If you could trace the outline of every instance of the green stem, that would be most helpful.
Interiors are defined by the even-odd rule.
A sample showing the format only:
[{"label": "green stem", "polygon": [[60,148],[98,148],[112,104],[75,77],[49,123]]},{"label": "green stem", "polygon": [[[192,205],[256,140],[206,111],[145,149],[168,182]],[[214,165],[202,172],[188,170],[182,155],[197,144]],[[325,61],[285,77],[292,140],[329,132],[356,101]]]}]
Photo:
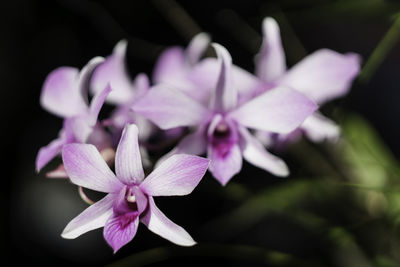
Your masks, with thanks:
[{"label": "green stem", "polygon": [[393,24],[379,43],[368,59],[363,68],[359,77],[359,81],[362,83],[368,83],[371,78],[378,68],[380,66],[397,42],[399,38],[400,32],[400,16],[398,15]]}]

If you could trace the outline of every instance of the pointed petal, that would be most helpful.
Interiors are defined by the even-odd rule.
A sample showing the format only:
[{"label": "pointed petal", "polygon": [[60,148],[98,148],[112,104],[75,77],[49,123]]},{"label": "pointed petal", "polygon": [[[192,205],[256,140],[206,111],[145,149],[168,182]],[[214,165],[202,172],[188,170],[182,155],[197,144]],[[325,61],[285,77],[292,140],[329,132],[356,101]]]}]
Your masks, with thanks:
[{"label": "pointed petal", "polygon": [[69,239],[73,239],[87,232],[104,226],[107,220],[112,216],[113,212],[113,205],[115,197],[115,194],[109,194],[102,199],[89,207],[71,221],[68,224],[61,235],[64,238]]},{"label": "pointed petal", "polygon": [[125,184],[129,185],[138,183],[142,181],[144,177],[144,175],[138,141],[138,129],[136,125],[132,124],[126,125],[117,148],[115,162],[115,167],[117,176],[120,181]]},{"label": "pointed petal", "polygon": [[285,176],[289,175],[289,170],[287,166],[283,160],[269,153],[257,139],[251,135],[249,131],[245,127],[240,127],[239,130],[242,137],[242,141],[241,144],[243,156],[245,160],[252,164],[269,172],[277,176]]},{"label": "pointed petal", "polygon": [[292,131],[297,127],[311,114],[317,109],[316,105],[304,95],[294,90],[284,87],[276,87],[251,100],[232,112],[230,116],[243,125],[247,127],[262,130],[280,133],[288,133]]},{"label": "pointed petal", "polygon": [[135,98],[141,97],[141,96],[145,95],[146,92],[147,94],[149,87],[150,89],[150,82],[148,76],[144,73],[139,73],[136,77],[134,81],[134,87],[136,91],[135,94]]},{"label": "pointed petal", "polygon": [[68,144],[63,147],[62,156],[64,165],[70,179],[74,184],[97,191],[109,193],[110,192],[118,192],[122,187],[122,185],[112,172],[94,145],[86,144]]},{"label": "pointed petal", "polygon": [[96,94],[102,91],[106,88],[109,83],[113,90],[110,94],[109,94],[106,101],[110,103],[117,104],[123,104],[129,102],[134,96],[134,90],[133,85],[126,68],[125,60],[127,45],[127,40],[120,40],[114,48],[112,55],[108,56],[102,64],[97,67],[93,74],[91,81],[91,85],[92,93]]},{"label": "pointed petal", "polygon": [[340,127],[336,123],[316,111],[315,113],[308,117],[301,126],[301,128],[305,133],[308,138],[315,142],[321,142],[327,140],[334,142],[338,140],[340,135]]},{"label": "pointed petal", "polygon": [[209,160],[201,157],[183,154],[178,154],[170,157],[163,162],[151,173],[147,177],[140,185],[140,188],[147,194],[153,196],[187,195],[191,193],[203,177],[209,165]]},{"label": "pointed petal", "polygon": [[155,84],[160,83],[168,83],[171,79],[173,80],[177,77],[181,77],[185,70],[186,65],[185,60],[184,50],[180,47],[172,47],[165,50],[160,56],[155,66],[153,76],[153,80]]},{"label": "pointed petal", "polygon": [[190,126],[199,124],[208,118],[209,112],[206,108],[181,92],[179,90],[162,85],[158,85],[150,89],[146,95],[136,101],[132,107],[134,111],[155,123],[158,126],[163,129],[168,129],[183,126]]},{"label": "pointed petal", "polygon": [[141,217],[141,222],[147,226],[149,230],[162,237],[178,245],[185,246],[192,246],[196,244],[196,243],[188,233],[180,226],[174,223],[165,216],[158,208],[155,204],[153,199],[151,196],[149,199],[149,206],[147,214],[142,218]]},{"label": "pointed petal", "polygon": [[279,27],[277,23],[274,19],[270,17],[266,17],[263,21],[262,25],[263,31],[263,43],[259,53],[256,57],[256,73],[259,78],[266,82],[273,82],[278,78],[283,75],[286,70],[286,61],[284,52],[281,40]]},{"label": "pointed petal", "polygon": [[242,157],[240,149],[238,144],[236,144],[231,147],[227,153],[221,154],[219,150],[213,147],[209,146],[208,153],[208,157],[211,161],[209,170],[213,175],[222,185],[226,185],[231,178],[238,173],[239,173],[242,167]]},{"label": "pointed petal", "polygon": [[288,86],[303,93],[319,104],[321,104],[332,99],[342,96],[347,93],[351,86],[352,81],[358,74],[360,70],[360,58],[357,54],[351,53],[345,54],[341,54],[331,50],[325,49],[321,49],[308,56],[303,60],[297,64],[284,75],[278,82],[279,84]]},{"label": "pointed petal", "polygon": [[56,156],[60,153],[63,146],[67,141],[65,135],[62,134],[59,138],[54,140],[48,144],[48,145],[41,148],[40,149],[36,158],[36,171],[38,172],[49,162]]},{"label": "pointed petal", "polygon": [[70,133],[75,142],[82,143],[86,143],[89,137],[92,133],[93,131],[93,127],[89,123],[88,117],[86,116],[76,116],[64,120],[63,127],[64,128],[66,132]]},{"label": "pointed petal", "polygon": [[51,171],[46,173],[46,177],[48,178],[63,179],[68,179],[68,174],[67,174],[63,164],[60,164],[57,168]]},{"label": "pointed petal", "polygon": [[213,101],[212,107],[217,111],[227,111],[235,107],[237,103],[237,89],[233,86],[232,77],[232,59],[228,51],[222,46],[213,42],[213,46],[217,54],[218,58],[220,62],[220,69],[215,91],[213,97],[212,101]]},{"label": "pointed petal", "polygon": [[139,222],[139,216],[138,212],[127,213],[119,216],[114,215],[106,222],[103,233],[104,237],[107,242],[113,249],[115,254],[120,248],[128,243],[133,239],[136,234],[138,228]]},{"label": "pointed petal", "polygon": [[202,32],[193,37],[186,50],[185,49],[186,58],[188,65],[191,66],[195,65],[198,62],[210,43],[210,36],[207,34]]},{"label": "pointed petal", "polygon": [[51,72],[46,79],[43,86],[40,98],[40,102],[43,108],[56,115],[63,117],[69,117],[84,113],[87,109],[87,105],[84,100],[79,90],[78,81],[79,73],[78,69],[70,67],[60,67]]},{"label": "pointed petal", "polygon": [[93,98],[91,102],[90,107],[88,122],[89,125],[94,126],[96,123],[101,109],[107,97],[110,93],[111,89],[110,85],[107,85],[104,89],[97,93]]},{"label": "pointed petal", "polygon": [[94,70],[104,61],[104,57],[96,57],[92,59],[82,68],[82,69],[79,74],[78,83],[79,92],[80,92],[82,98],[85,102],[87,107],[88,105],[88,99],[89,89],[90,85],[89,82],[92,76]]}]

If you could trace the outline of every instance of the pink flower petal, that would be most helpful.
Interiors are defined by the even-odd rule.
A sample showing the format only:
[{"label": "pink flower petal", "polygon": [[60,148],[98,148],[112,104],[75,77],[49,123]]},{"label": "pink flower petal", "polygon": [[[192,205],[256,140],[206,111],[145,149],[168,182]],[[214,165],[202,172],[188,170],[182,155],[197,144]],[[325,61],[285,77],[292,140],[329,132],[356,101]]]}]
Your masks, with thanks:
[{"label": "pink flower petal", "polygon": [[126,69],[125,60],[127,45],[127,40],[120,40],[114,48],[112,55],[108,56],[102,64],[97,67],[93,74],[91,81],[91,85],[92,93],[96,94],[102,91],[106,88],[109,83],[112,88],[112,92],[108,96],[106,101],[111,103],[118,104],[123,104],[129,102],[134,96],[134,91],[133,84]]},{"label": "pink flower petal", "polygon": [[73,239],[87,232],[104,226],[107,220],[112,216],[113,212],[113,205],[116,194],[109,194],[102,199],[89,207],[71,221],[68,224],[64,230],[63,229],[62,237],[68,239]]},{"label": "pink flower petal", "polygon": [[98,92],[93,98],[91,102],[89,112],[88,123],[90,126],[94,126],[97,122],[98,116],[103,105],[105,100],[110,93],[112,88],[108,84],[104,89]]},{"label": "pink flower petal", "polygon": [[86,112],[87,108],[87,105],[79,90],[78,81],[79,77],[79,73],[78,69],[70,67],[60,67],[50,73],[45,80],[40,98],[40,102],[43,108],[56,115],[63,117],[71,117]]},{"label": "pink flower petal", "polygon": [[151,173],[147,177],[139,186],[146,194],[153,196],[187,195],[191,193],[203,177],[209,165],[209,160],[201,157],[183,154],[178,154],[170,157],[163,162]]},{"label": "pink flower petal", "polygon": [[241,135],[243,139],[241,143],[242,151],[244,159],[253,165],[263,169],[277,176],[289,176],[289,170],[287,166],[283,160],[269,153],[257,139],[251,135],[249,131],[245,127],[240,127],[239,130]]},{"label": "pink flower petal", "polygon": [[67,139],[65,134],[61,134],[59,138],[54,140],[51,142],[46,146],[41,148],[40,149],[36,158],[36,171],[38,172],[49,162],[56,156],[60,153],[63,146],[67,143]]},{"label": "pink flower petal", "polygon": [[228,51],[222,46],[213,42],[213,46],[217,54],[220,65],[219,75],[218,79],[212,100],[212,107],[217,111],[228,111],[237,106],[237,89],[233,86],[232,73],[232,59]]},{"label": "pink flower petal", "polygon": [[257,76],[265,82],[273,82],[278,78],[283,75],[286,70],[286,61],[284,52],[280,36],[280,32],[279,27],[276,21],[272,17],[268,17],[263,20],[262,29],[263,27],[263,41],[262,46],[259,53],[256,57],[256,72]]},{"label": "pink flower petal", "polygon": [[70,179],[74,184],[97,191],[109,193],[110,192],[117,192],[122,188],[122,184],[114,175],[94,145],[86,144],[68,144],[63,147],[62,154],[63,162],[68,175]]},{"label": "pink flower petal", "polygon": [[193,37],[186,50],[185,49],[185,54],[186,62],[187,62],[189,66],[193,66],[198,62],[210,43],[210,37],[208,34],[204,33],[200,33]]},{"label": "pink flower petal", "polygon": [[116,153],[115,164],[116,173],[119,180],[125,184],[129,185],[136,184],[140,183],[143,179],[144,175],[138,141],[138,129],[136,125],[132,124],[126,125],[121,137]]},{"label": "pink flower petal", "polygon": [[315,142],[321,142],[327,140],[334,142],[338,140],[340,136],[340,127],[336,123],[319,113],[315,111],[315,113],[308,117],[301,126],[301,128],[304,132],[308,138]]},{"label": "pink flower petal", "polygon": [[317,103],[321,104],[332,99],[342,96],[347,93],[353,80],[358,74],[360,70],[360,58],[357,54],[351,53],[345,54],[341,54],[331,50],[325,49],[321,49],[308,56],[288,71],[277,83],[281,85],[288,86],[303,93]]},{"label": "pink flower petal", "polygon": [[288,133],[292,131],[297,127],[310,115],[317,109],[316,105],[304,95],[294,90],[284,87],[276,87],[251,100],[229,114],[229,116],[233,118],[238,122],[247,127],[267,131],[281,133]]},{"label": "pink flower petal", "polygon": [[130,242],[136,234],[138,228],[139,222],[139,216],[138,212],[132,212],[119,215],[114,214],[106,223],[103,233],[104,237],[107,242],[113,249],[115,253],[123,246]]},{"label": "pink flower petal", "polygon": [[209,111],[203,106],[181,92],[179,90],[162,85],[158,85],[150,89],[147,94],[136,101],[132,107],[134,111],[155,123],[158,126],[163,129],[168,129],[183,126],[197,125],[206,120],[209,115]]},{"label": "pink flower petal", "polygon": [[151,196],[149,199],[149,204],[148,211],[145,216],[141,218],[141,222],[147,226],[149,230],[162,237],[178,245],[185,246],[192,246],[196,244],[196,243],[188,233],[180,226],[174,223],[165,216],[158,208],[155,204],[153,199]]},{"label": "pink flower petal", "polygon": [[179,47],[172,47],[165,50],[160,56],[155,66],[153,76],[153,80],[156,84],[159,83],[170,83],[167,81],[173,80],[177,77],[181,78],[183,73],[185,72],[186,65],[185,62],[185,57],[183,48]]},{"label": "pink flower petal", "polygon": [[226,185],[231,178],[238,173],[239,173],[242,167],[242,157],[240,149],[238,144],[235,144],[229,148],[229,150],[221,152],[220,150],[209,146],[208,151],[208,158],[211,160],[210,165],[210,171],[213,175],[222,185]]}]

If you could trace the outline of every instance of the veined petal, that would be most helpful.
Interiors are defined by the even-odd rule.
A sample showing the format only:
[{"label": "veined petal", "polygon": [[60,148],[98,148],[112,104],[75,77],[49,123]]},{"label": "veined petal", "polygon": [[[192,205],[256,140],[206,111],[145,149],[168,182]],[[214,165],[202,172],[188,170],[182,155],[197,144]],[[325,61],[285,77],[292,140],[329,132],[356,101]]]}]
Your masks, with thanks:
[{"label": "veined petal", "polygon": [[178,154],[170,157],[163,162],[151,173],[147,177],[139,186],[146,194],[153,196],[187,195],[191,193],[203,177],[209,165],[209,160],[201,157],[183,154]]},{"label": "veined petal", "polygon": [[256,73],[259,78],[266,82],[273,82],[278,78],[283,75],[286,70],[286,61],[284,52],[281,40],[279,27],[276,21],[272,17],[268,17],[263,20],[262,26],[263,32],[263,41],[262,46],[259,53],[256,57]]},{"label": "veined petal", "polygon": [[134,111],[155,123],[158,126],[163,129],[168,129],[183,126],[190,126],[199,124],[208,118],[209,112],[206,108],[178,90],[173,88],[169,88],[164,85],[159,85],[150,89],[147,94],[136,101],[132,107]]},{"label": "veined petal", "polygon": [[204,52],[207,48],[210,43],[210,37],[208,34],[204,33],[200,33],[193,37],[186,50],[185,51],[185,57],[188,64],[188,66],[192,66],[196,64],[200,59]]},{"label": "veined petal", "polygon": [[109,83],[113,90],[108,96],[106,101],[115,104],[122,104],[130,102],[134,96],[134,91],[133,84],[130,78],[126,67],[125,60],[127,45],[127,40],[120,40],[114,48],[112,55],[108,56],[103,63],[98,66],[94,72],[91,81],[91,85],[92,93],[96,94],[104,90]]},{"label": "veined petal", "polygon": [[192,246],[196,244],[196,243],[188,233],[180,226],[174,223],[165,216],[158,208],[155,204],[153,198],[149,196],[149,205],[147,214],[141,218],[141,222],[147,226],[149,230],[162,237],[178,245],[185,246]]},{"label": "veined petal", "polygon": [[185,61],[185,53],[182,47],[172,47],[165,50],[160,56],[155,66],[153,75],[153,79],[154,83],[167,83],[171,78],[173,79],[178,76],[180,78],[185,71],[186,64]]},{"label": "veined petal", "polygon": [[63,147],[62,154],[64,165],[70,179],[74,184],[97,191],[109,193],[110,192],[118,192],[123,186],[119,180],[114,175],[94,145],[86,144],[68,144]]},{"label": "veined petal", "polygon": [[117,148],[115,162],[115,168],[118,179],[123,183],[129,185],[136,184],[142,181],[144,177],[144,175],[138,141],[138,129],[136,125],[132,124],[126,125]]},{"label": "veined petal", "polygon": [[238,173],[239,173],[242,167],[242,157],[240,149],[238,144],[235,144],[230,147],[228,151],[223,151],[223,153],[216,148],[210,145],[208,149],[208,158],[211,160],[210,165],[210,171],[213,175],[222,185],[226,185],[231,178]]},{"label": "veined petal", "polygon": [[288,71],[277,83],[281,85],[285,85],[290,87],[303,93],[317,103],[321,104],[329,100],[342,96],[347,93],[353,80],[358,74],[360,70],[360,59],[359,55],[353,53],[341,54],[331,50],[325,49],[321,49],[308,56]]},{"label": "veined petal", "polygon": [[40,102],[43,108],[56,115],[66,118],[81,114],[87,111],[87,105],[79,90],[78,82],[79,76],[79,70],[71,67],[60,67],[51,72],[46,79],[43,86],[40,98]]},{"label": "veined petal", "polygon": [[73,239],[87,232],[104,226],[107,220],[112,216],[113,212],[113,205],[116,194],[108,194],[102,199],[89,207],[71,221],[68,224],[61,235],[64,238],[69,239]]},{"label": "veined petal", "polygon": [[107,85],[104,89],[98,92],[93,98],[90,105],[89,115],[88,122],[89,125],[94,126],[96,123],[101,109],[107,97],[110,93],[111,89],[110,85]]},{"label": "veined petal", "polygon": [[288,133],[292,131],[297,127],[311,114],[317,109],[317,105],[301,93],[286,87],[281,86],[270,90],[255,98],[241,106],[228,115],[233,118],[238,122],[246,127],[273,132],[282,133]]},{"label": "veined petal", "polygon": [[220,62],[220,67],[219,74],[215,90],[212,99],[212,107],[217,111],[227,111],[233,109],[237,104],[237,89],[233,86],[232,77],[232,59],[228,51],[222,46],[213,42],[213,46],[217,54],[218,58]]},{"label": "veined petal", "polygon": [[62,135],[58,138],[49,143],[47,146],[43,147],[40,149],[36,158],[36,171],[38,172],[49,162],[57,155],[60,153],[63,146],[67,141],[66,137],[64,134],[60,134]]},{"label": "veined petal", "polygon": [[301,126],[301,128],[304,132],[308,138],[315,142],[321,142],[325,140],[328,140],[333,142],[338,140],[340,135],[340,129],[338,125],[334,122],[321,114],[316,112],[310,116],[305,120]]},{"label": "veined petal", "polygon": [[125,214],[112,216],[106,223],[104,227],[103,235],[108,244],[113,248],[115,254],[120,248],[128,243],[133,239],[136,234],[138,228],[139,222],[139,216],[138,212],[131,212]]},{"label": "veined petal", "polygon": [[240,126],[239,131],[242,138],[241,145],[243,156],[245,160],[252,164],[269,172],[277,176],[285,176],[289,175],[289,170],[287,166],[283,160],[269,153],[257,139],[250,134],[246,128]]}]

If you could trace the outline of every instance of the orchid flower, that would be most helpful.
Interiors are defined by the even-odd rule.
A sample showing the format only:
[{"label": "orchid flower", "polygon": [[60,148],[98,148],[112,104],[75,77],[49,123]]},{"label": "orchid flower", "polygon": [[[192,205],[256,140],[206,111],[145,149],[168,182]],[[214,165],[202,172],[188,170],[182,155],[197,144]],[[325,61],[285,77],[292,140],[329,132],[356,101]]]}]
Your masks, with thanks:
[{"label": "orchid flower", "polygon": [[[289,70],[287,70],[285,56],[282,45],[279,27],[276,21],[271,16],[264,19],[262,26],[263,30],[263,42],[259,53],[256,57],[256,74],[262,81],[265,85],[257,88],[258,90],[253,91],[253,96],[261,93],[267,89],[279,86],[287,86],[302,93],[319,105],[321,105],[332,99],[345,95],[350,89],[352,81],[358,74],[360,70],[360,56],[354,53],[340,54],[334,51],[327,49],[322,49],[315,52],[305,58]],[[304,132],[307,137],[316,142],[322,141],[326,139],[331,140],[335,140],[339,137],[340,131],[339,127],[331,120],[325,117],[320,112],[315,112],[304,121],[299,130]],[[286,135],[281,135],[277,137],[281,140],[298,136],[299,131]]]},{"label": "orchid flower", "polygon": [[62,233],[62,237],[72,239],[77,237],[84,233],[104,226],[104,238],[113,249],[114,253],[134,238],[140,221],[146,225],[149,230],[176,244],[184,246],[190,246],[196,243],[185,230],[168,219],[156,206],[153,197],[158,196],[186,195],[191,193],[205,173],[209,164],[209,160],[196,156],[180,154],[171,157],[165,161],[145,178],[140,155],[138,141],[138,128],[133,124],[127,124],[124,130],[116,151],[115,164],[116,176],[110,169],[94,146],[89,144],[71,144],[64,146],[62,154],[64,164],[71,181],[77,185],[107,194],[104,198],[89,207],[68,224]]},{"label": "orchid flower", "polygon": [[116,110],[112,113],[111,117],[104,122],[105,125],[110,127],[114,134],[115,141],[118,142],[122,131],[126,123],[136,123],[141,130],[140,133],[140,139],[145,140],[149,137],[153,130],[153,125],[141,116],[134,114],[130,108],[135,100],[139,98],[147,92],[150,83],[146,74],[142,73],[137,75],[134,81],[131,80],[127,70],[125,60],[127,48],[127,40],[121,40],[114,48],[112,54],[105,59],[94,71],[91,81],[91,89],[93,94],[96,94],[102,91],[109,83],[113,90],[107,97],[106,102],[117,106]]},{"label": "orchid flower", "polygon": [[194,99],[203,100],[207,97],[207,90],[197,90],[198,87],[195,80],[193,80],[190,74],[193,68],[195,68],[204,52],[210,44],[210,37],[205,33],[200,33],[194,36],[186,49],[176,46],[166,49],[160,56],[155,66],[153,76],[153,80],[155,84],[163,83],[174,87],[180,90],[186,94],[194,98]]},{"label": "orchid flower", "polygon": [[[59,137],[40,149],[36,159],[36,170],[39,171],[50,161],[61,152],[63,146],[70,143],[93,143],[101,150],[111,146],[109,138],[102,128],[97,122],[97,118],[105,99],[111,90],[110,86],[106,86],[94,96],[89,106],[87,96],[87,83],[95,67],[99,65],[104,59],[97,56],[89,62],[81,71],[72,67],[60,67],[51,72],[47,77],[43,86],[40,101],[43,108],[56,115],[64,118],[63,127],[59,134]],[[65,177],[62,166],[49,175],[55,177]]]},{"label": "orchid flower", "polygon": [[285,163],[280,159],[266,151],[261,143],[251,134],[247,128],[257,129],[281,133],[289,133],[301,124],[307,116],[316,110],[317,106],[310,100],[302,94],[284,86],[268,91],[245,103],[238,103],[238,94],[233,73],[231,56],[225,48],[217,44],[213,44],[214,49],[216,50],[220,66],[218,80],[214,87],[213,94],[207,106],[177,89],[164,84],[157,85],[150,89],[147,94],[133,104],[133,110],[147,118],[163,129],[168,129],[181,126],[191,126],[196,128],[195,132],[185,137],[169,155],[177,153],[202,154],[207,151],[208,158],[211,159],[210,170],[217,180],[224,185],[236,174],[241,170],[242,162],[242,157],[252,164],[279,176],[288,176],[288,169]]}]

